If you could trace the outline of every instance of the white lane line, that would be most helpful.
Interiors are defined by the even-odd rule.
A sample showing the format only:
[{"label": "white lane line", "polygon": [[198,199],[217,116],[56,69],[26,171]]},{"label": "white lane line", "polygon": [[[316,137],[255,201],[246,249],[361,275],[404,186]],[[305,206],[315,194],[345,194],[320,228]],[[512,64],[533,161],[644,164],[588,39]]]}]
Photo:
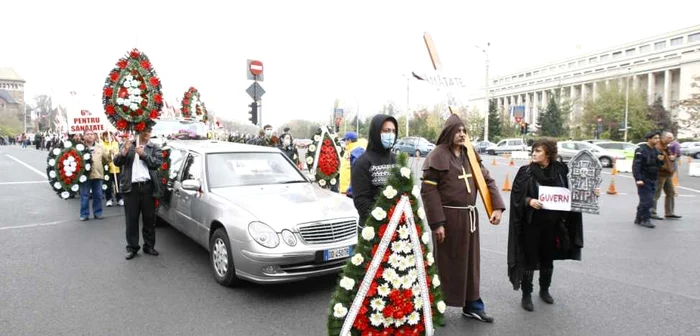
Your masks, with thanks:
[{"label": "white lane line", "polygon": [[[696,193],[700,193],[700,190],[690,188],[681,186],[678,186],[679,189],[681,189],[694,192]],[[633,179],[633,176],[623,175],[619,174],[617,176]],[[607,172],[603,172],[604,174],[611,175],[611,173]]]},{"label": "white lane line", "polygon": [[43,181],[29,181],[11,182],[0,182],[0,185],[7,185],[24,184],[35,184],[44,183],[48,183],[47,179]]},{"label": "white lane line", "polygon": [[75,221],[73,220],[65,220],[61,221],[57,221],[45,223],[40,223],[16,226],[0,227],[0,231],[7,230],[18,229],[35,227],[56,225]]},{"label": "white lane line", "polygon": [[37,169],[18,159],[11,155],[7,154],[6,155],[6,156],[15,161],[19,163],[27,168],[32,171],[36,173],[41,176],[41,177],[46,178],[46,173],[44,172],[42,172]]}]

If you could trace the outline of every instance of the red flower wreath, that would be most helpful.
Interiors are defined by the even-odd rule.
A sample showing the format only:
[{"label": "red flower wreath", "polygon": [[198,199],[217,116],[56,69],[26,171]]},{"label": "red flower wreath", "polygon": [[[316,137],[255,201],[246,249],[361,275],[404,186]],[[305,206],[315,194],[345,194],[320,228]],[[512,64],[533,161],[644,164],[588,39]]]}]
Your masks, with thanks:
[{"label": "red flower wreath", "polygon": [[117,62],[115,67],[107,77],[103,90],[103,103],[107,117],[114,126],[120,131],[126,131],[133,130],[140,133],[147,126],[153,126],[160,113],[163,103],[160,81],[147,56],[138,50],[134,49]]},{"label": "red flower wreath", "polygon": [[182,116],[185,118],[192,118],[194,113],[194,118],[198,120],[206,123],[208,119],[208,112],[203,101],[201,99],[199,91],[195,87],[190,87],[185,93],[183,97],[181,106]]}]

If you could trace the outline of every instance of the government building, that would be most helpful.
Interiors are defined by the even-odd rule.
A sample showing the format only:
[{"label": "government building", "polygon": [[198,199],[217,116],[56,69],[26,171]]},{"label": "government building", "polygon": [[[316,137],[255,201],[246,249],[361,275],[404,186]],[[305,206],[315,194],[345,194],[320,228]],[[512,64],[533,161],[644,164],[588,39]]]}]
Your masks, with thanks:
[{"label": "government building", "polygon": [[[509,110],[523,111],[522,120],[531,124],[536,123],[539,113],[545,110],[549,97],[558,93],[560,98],[569,100],[572,105],[571,123],[582,115],[584,103],[587,99],[595,99],[598,87],[607,85],[613,81],[618,81],[623,89],[628,81],[632,90],[645,90],[650,105],[660,97],[665,108],[673,112],[677,118],[685,118],[675,105],[678,101],[688,98],[693,90],[699,90],[690,87],[694,76],[700,76],[700,25],[621,45],[602,51],[583,55],[565,60],[547,64],[508,74],[489,78],[489,102],[495,102],[502,114],[508,115]],[[470,100],[470,105],[484,109],[484,88]]]}]

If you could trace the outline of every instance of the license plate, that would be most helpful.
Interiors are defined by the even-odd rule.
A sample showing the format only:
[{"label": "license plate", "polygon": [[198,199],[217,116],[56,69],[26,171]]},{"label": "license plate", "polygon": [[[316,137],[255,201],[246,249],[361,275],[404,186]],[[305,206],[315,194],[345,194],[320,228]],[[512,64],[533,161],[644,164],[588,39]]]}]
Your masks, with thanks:
[{"label": "license plate", "polygon": [[348,246],[350,247],[345,247],[332,249],[324,250],[324,261],[328,261],[333,260],[349,257],[351,255],[353,248],[352,246]]}]

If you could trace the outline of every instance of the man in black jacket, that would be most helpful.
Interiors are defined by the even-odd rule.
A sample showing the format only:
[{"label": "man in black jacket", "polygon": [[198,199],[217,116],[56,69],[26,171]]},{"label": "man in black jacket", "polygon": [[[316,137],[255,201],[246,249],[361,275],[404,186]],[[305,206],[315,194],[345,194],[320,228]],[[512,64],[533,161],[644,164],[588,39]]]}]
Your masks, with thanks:
[{"label": "man in black jacket", "polygon": [[156,256],[160,253],[154,249],[155,241],[155,199],[162,195],[162,191],[158,182],[157,169],[162,165],[162,153],[159,145],[150,142],[151,130],[149,126],[139,134],[138,144],[130,137],[125,141],[119,152],[114,158],[113,163],[121,168],[122,173],[120,181],[120,189],[123,194],[126,224],[126,230],[127,252],[125,258],[129,260],[134,258],[139,249],[139,216],[142,215],[143,225],[143,237],[144,243],[143,247],[144,253]]},{"label": "man in black jacket", "polygon": [[641,145],[635,152],[633,164],[633,175],[636,182],[639,198],[639,203],[634,223],[641,226],[654,229],[655,225],[650,222],[651,214],[651,210],[654,205],[654,198],[656,183],[658,177],[659,169],[663,164],[663,157],[656,147],[659,141],[659,131],[651,131],[645,135],[647,143]]},{"label": "man in black jacket", "polygon": [[353,197],[354,205],[358,212],[360,221],[359,223],[360,229],[364,226],[366,220],[371,212],[377,196],[386,183],[387,178],[391,175],[390,170],[396,165],[396,157],[390,152],[396,142],[398,123],[396,119],[388,115],[380,114],[373,117],[370,125],[367,148],[364,154],[358,158],[351,170],[351,176]]}]

